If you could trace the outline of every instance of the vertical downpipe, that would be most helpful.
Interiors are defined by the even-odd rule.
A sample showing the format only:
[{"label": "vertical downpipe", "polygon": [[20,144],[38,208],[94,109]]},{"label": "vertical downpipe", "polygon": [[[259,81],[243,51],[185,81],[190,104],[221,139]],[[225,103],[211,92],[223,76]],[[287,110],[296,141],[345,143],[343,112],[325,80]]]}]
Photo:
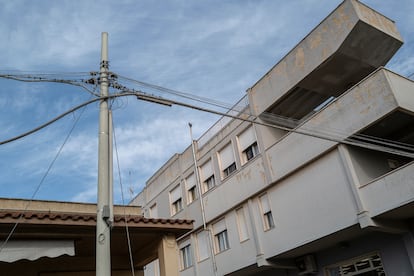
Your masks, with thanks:
[{"label": "vertical downpipe", "polygon": [[214,274],[216,276],[218,276],[217,266],[215,258],[214,250],[213,245],[213,239],[212,234],[210,230],[207,226],[206,221],[205,211],[201,188],[201,182],[199,174],[196,154],[195,143],[196,143],[194,139],[193,138],[192,129],[192,125],[190,122],[189,125],[190,135],[192,148],[194,167],[196,182],[196,184],[200,201],[200,205],[201,209],[203,226],[204,231],[206,231],[208,236],[208,240],[210,251],[212,263]]}]

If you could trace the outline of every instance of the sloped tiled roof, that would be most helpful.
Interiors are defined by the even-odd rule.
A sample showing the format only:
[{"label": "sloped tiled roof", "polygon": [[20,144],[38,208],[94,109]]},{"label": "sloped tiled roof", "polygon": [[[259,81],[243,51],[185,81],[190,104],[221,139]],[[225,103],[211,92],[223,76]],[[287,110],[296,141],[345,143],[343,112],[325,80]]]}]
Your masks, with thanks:
[{"label": "sloped tiled roof", "polygon": [[[33,224],[53,224],[57,225],[61,224],[68,225],[68,224],[75,225],[96,225],[96,214],[84,213],[53,212],[33,211],[2,210],[0,210],[0,223],[13,223],[19,221],[22,223]],[[114,215],[114,226],[124,226],[126,221],[130,227],[138,226],[143,227],[169,227],[167,226],[176,227],[192,228],[193,222],[192,220],[178,219],[152,218],[146,218],[141,215]]]}]

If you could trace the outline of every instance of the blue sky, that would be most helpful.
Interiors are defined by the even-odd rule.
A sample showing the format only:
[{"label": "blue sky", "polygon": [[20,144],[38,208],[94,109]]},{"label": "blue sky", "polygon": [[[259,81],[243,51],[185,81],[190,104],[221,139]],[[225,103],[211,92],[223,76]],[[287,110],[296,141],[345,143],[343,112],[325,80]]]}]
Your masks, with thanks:
[{"label": "blue sky", "polygon": [[[69,73],[99,71],[101,32],[109,32],[109,49],[110,71],[129,78],[212,99],[232,105],[264,74],[339,4],[341,0],[303,0],[285,1],[263,0],[252,1],[242,0],[220,0],[192,1],[177,0],[155,1],[148,0],[134,1],[46,1],[0,0],[0,34],[2,38],[0,45],[0,74],[28,72],[33,74],[56,73],[60,77],[70,77]],[[98,104],[91,104],[82,111],[77,111],[52,125],[34,134],[11,143],[0,145],[0,197],[85,202],[95,202],[97,187]],[[130,98],[123,98],[114,102],[114,119],[120,174],[115,163],[115,202],[122,203],[120,181],[123,187],[125,203],[142,189],[146,180],[176,152],[182,152],[190,143],[188,122],[192,122],[195,139],[199,137],[220,117],[180,107],[166,107]],[[1,141],[30,130],[90,98],[90,94],[78,87],[53,83],[29,83],[0,79]],[[406,76],[414,73],[414,0],[391,1],[367,0],[363,2],[395,21],[406,42],[386,67]],[[42,180],[60,148],[77,120],[74,130],[46,177]],[[140,88],[131,82],[130,88]],[[167,98],[173,97],[167,94],[159,94]]]}]

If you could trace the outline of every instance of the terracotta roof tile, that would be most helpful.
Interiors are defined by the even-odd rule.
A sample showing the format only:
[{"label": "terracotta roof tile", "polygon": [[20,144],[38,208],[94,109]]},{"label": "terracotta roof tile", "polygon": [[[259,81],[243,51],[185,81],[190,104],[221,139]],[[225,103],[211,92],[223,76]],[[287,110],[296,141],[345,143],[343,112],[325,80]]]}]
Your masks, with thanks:
[{"label": "terracotta roof tile", "polygon": [[[58,221],[87,223],[96,222],[96,214],[80,213],[70,213],[52,212],[30,211],[23,212],[19,211],[0,210],[0,224],[4,220],[10,219],[14,220],[23,219],[26,221],[37,220],[46,220],[58,222]],[[125,222],[139,224],[137,223],[152,224],[157,224],[186,225],[190,226],[193,224],[193,220],[177,219],[153,218],[146,218],[140,215],[114,215],[114,222],[120,224]]]}]

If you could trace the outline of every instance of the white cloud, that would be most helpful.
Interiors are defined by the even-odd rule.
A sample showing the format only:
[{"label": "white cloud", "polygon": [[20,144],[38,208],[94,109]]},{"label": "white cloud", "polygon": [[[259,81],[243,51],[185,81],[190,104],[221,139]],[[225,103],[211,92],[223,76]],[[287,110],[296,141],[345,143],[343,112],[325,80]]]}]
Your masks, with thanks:
[{"label": "white cloud", "polygon": [[[109,35],[110,70],[128,77],[232,104],[244,95],[246,89],[252,85],[342,1],[272,1],[268,0],[248,1],[185,1],[175,0],[161,1],[101,1],[99,5],[92,1],[3,1],[0,13],[0,35],[5,39],[0,46],[1,70],[17,69],[39,71],[85,72],[98,70],[101,32],[107,31]],[[190,143],[187,123],[191,120],[195,139],[199,137],[219,117],[178,107],[167,108],[124,98],[117,101],[114,114],[121,173],[125,190],[132,186],[136,192],[153,173],[176,152],[182,152]],[[78,201],[94,201],[96,196],[97,142],[98,105],[94,104],[87,109],[52,170],[39,196],[50,199],[63,198]],[[0,88],[4,95],[0,99],[2,137],[7,138],[38,125],[89,98],[88,94],[63,85],[15,83],[8,82]],[[3,179],[0,187],[16,181],[17,194],[22,195],[22,190],[35,184],[50,163],[80,111],[34,135],[0,148],[1,165],[13,168],[0,170]],[[413,71],[412,47],[413,1],[405,0],[398,3],[403,8],[395,9],[390,1],[365,1],[396,21],[406,42],[390,65],[394,69],[407,74]],[[115,185],[119,203],[120,187]],[[60,187],[65,193],[53,195]]]}]

